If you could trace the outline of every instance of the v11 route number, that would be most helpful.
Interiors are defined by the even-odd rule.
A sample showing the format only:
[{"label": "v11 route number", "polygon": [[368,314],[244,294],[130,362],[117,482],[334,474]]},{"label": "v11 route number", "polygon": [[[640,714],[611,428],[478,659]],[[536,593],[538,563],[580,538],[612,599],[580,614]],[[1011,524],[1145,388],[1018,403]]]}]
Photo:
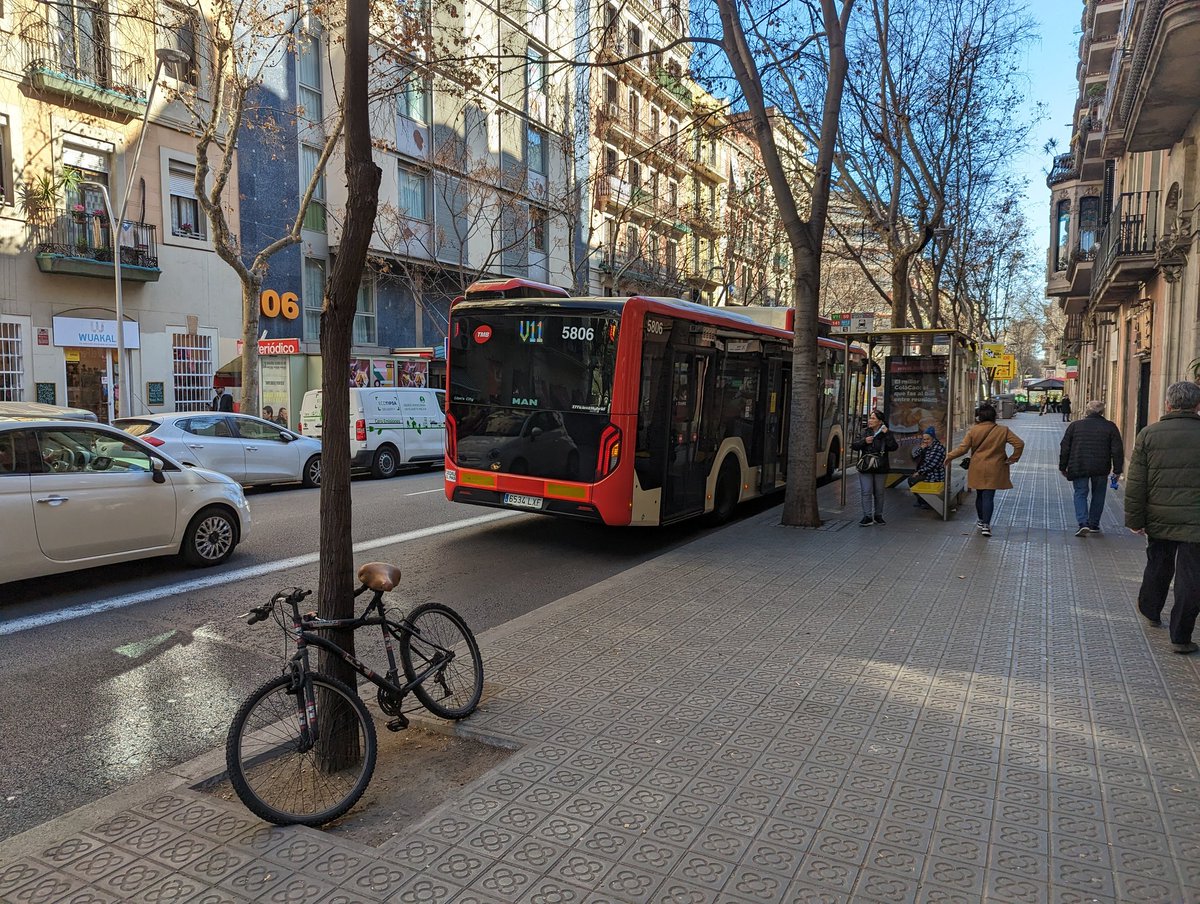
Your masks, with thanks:
[{"label": "v11 route number", "polygon": [[592,341],[594,338],[594,327],[580,327],[564,326],[562,329],[562,339],[567,340],[577,340]]}]

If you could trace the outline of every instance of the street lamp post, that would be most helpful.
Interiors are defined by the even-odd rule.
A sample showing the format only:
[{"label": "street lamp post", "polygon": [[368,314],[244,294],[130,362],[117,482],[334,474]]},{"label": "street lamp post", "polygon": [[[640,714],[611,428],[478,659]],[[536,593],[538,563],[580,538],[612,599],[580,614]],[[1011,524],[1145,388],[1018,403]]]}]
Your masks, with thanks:
[{"label": "street lamp post", "polygon": [[117,416],[130,416],[133,412],[133,405],[129,387],[129,371],[125,345],[121,265],[121,227],[124,221],[138,163],[140,159],[155,91],[164,65],[170,63],[181,64],[187,62],[188,56],[181,51],[169,48],[159,48],[155,50],[156,64],[133,157],[128,167],[128,176],[124,191],[120,197],[119,211],[115,210],[106,186],[96,181],[84,180],[79,183],[97,189],[103,197],[110,227],[110,240],[113,246],[116,332],[118,364]]}]

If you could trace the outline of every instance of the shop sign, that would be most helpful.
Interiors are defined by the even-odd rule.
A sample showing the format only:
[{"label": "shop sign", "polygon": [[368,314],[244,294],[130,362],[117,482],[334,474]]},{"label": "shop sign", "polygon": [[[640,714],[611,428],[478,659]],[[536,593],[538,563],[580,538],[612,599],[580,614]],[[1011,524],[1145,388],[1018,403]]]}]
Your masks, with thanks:
[{"label": "shop sign", "polygon": [[1078,358],[1067,358],[1065,365],[1065,375],[1066,379],[1078,379],[1079,375],[1079,363]]},{"label": "shop sign", "polygon": [[260,308],[262,316],[270,318],[281,316],[288,320],[295,320],[300,316],[299,298],[295,293],[289,292],[280,293],[271,289],[266,289],[260,295]]},{"label": "shop sign", "polygon": [[[281,338],[279,339],[259,339],[258,344],[258,352],[260,356],[267,356],[300,354],[300,340],[296,338]],[[241,355],[244,347],[243,340],[237,340],[237,355]]]},{"label": "shop sign", "polygon": [[[60,317],[55,316],[53,320],[54,344],[59,347],[84,347],[117,348],[117,321],[82,318]],[[124,327],[124,342],[126,349],[140,349],[140,336],[138,324],[129,320]]]},{"label": "shop sign", "polygon": [[50,331],[46,328],[37,328],[37,346],[50,346]]}]

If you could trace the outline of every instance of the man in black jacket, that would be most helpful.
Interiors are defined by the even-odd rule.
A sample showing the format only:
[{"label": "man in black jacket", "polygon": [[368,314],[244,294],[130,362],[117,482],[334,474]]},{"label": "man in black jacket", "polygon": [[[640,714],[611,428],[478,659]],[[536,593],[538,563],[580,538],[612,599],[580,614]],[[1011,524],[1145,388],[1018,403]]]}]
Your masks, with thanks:
[{"label": "man in black jacket", "polygon": [[1089,401],[1085,407],[1085,418],[1069,424],[1060,443],[1059,470],[1073,485],[1078,538],[1099,530],[1106,497],[1106,484],[1109,474],[1118,475],[1122,474],[1124,455],[1122,438],[1116,425],[1103,417],[1104,405],[1102,401]]},{"label": "man in black jacket", "polygon": [[1147,536],[1147,562],[1138,598],[1138,610],[1151,624],[1158,625],[1170,585],[1174,578],[1174,602],[1169,625],[1174,652],[1187,655],[1199,649],[1191,636],[1200,610],[1200,465],[1200,386],[1188,380],[1170,385],[1166,393],[1166,412],[1160,420],[1139,432],[1131,459],[1125,498],[1125,522],[1130,531]]}]

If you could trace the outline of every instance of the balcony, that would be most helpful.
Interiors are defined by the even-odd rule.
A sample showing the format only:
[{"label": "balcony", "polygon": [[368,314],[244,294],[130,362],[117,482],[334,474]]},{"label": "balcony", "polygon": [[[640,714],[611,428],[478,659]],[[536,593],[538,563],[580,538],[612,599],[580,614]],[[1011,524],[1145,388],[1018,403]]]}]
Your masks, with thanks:
[{"label": "balcony", "polygon": [[658,294],[670,296],[680,295],[684,288],[684,276],[673,264],[646,257],[638,249],[628,248],[619,250],[605,252],[598,267],[601,272],[614,275],[616,281],[636,281],[641,283],[647,294]]},{"label": "balcony", "polygon": [[1088,14],[1091,20],[1090,25],[1093,34],[1098,35],[1115,34],[1118,30],[1126,0],[1090,0]]},{"label": "balcony", "polygon": [[655,79],[660,86],[681,106],[690,110],[693,104],[690,91],[681,79],[671,74],[667,69],[659,67],[654,73]]},{"label": "balcony", "polygon": [[[43,272],[112,279],[114,272],[112,235],[106,216],[60,212],[47,222],[30,224],[31,242],[39,270]],[[140,282],[157,282],[161,274],[157,256],[156,229],[153,225],[125,220],[119,242],[122,279]]]},{"label": "balcony", "polygon": [[1169,148],[1181,140],[1200,102],[1200,80],[1195,77],[1200,62],[1200,6],[1192,0],[1166,0],[1160,5],[1148,4],[1147,18],[1138,29],[1129,82],[1122,95],[1120,112],[1125,120],[1128,151],[1135,152]]},{"label": "balcony", "polygon": [[1157,191],[1121,194],[1097,243],[1096,257],[1092,275],[1091,304],[1099,310],[1116,308],[1131,291],[1155,273],[1156,246],[1162,233],[1161,192]]},{"label": "balcony", "polygon": [[93,107],[130,118],[142,115],[146,104],[147,69],[142,59],[113,49],[105,44],[79,37],[80,46],[77,51],[67,44],[26,36],[23,41],[25,49],[25,70],[34,91],[59,97],[69,101],[81,101]]},{"label": "balcony", "polygon": [[1076,166],[1074,151],[1054,156],[1052,167],[1047,179],[1047,185],[1050,189],[1061,183],[1078,178],[1079,172]]}]

